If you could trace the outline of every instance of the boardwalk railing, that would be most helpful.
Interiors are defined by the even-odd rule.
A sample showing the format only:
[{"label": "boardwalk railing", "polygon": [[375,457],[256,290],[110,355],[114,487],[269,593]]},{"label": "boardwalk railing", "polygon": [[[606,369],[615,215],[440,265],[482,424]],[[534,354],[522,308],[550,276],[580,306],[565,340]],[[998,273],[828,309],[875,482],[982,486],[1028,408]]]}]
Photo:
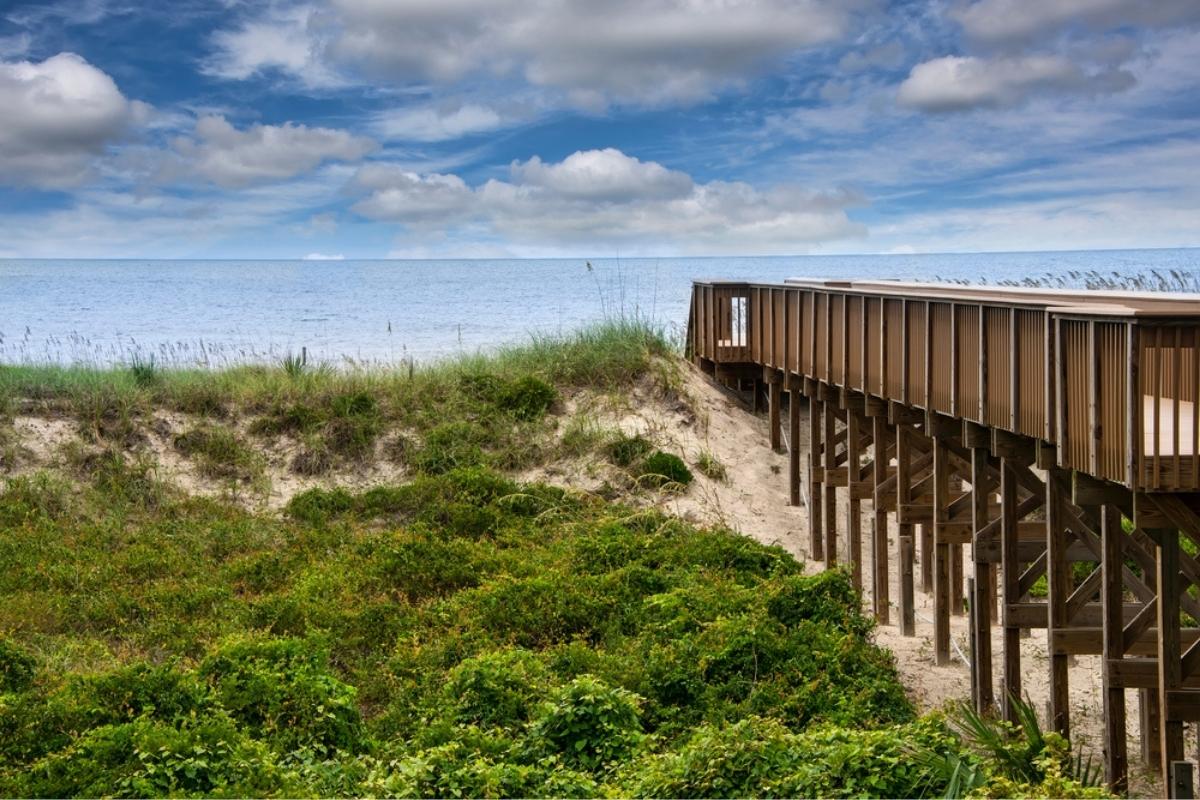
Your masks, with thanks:
[{"label": "boardwalk railing", "polygon": [[[871,599],[880,624],[890,622],[890,570],[899,575],[900,626],[912,634],[914,580],[934,596],[934,651],[939,664],[950,658],[950,617],[969,607],[972,697],[980,711],[1021,692],[1020,633],[1033,628],[1048,631],[1050,722],[1065,734],[1069,729],[1068,656],[1099,655],[1105,707],[1105,763],[1111,787],[1126,787],[1125,690],[1140,690],[1144,757],[1167,773],[1183,759],[1183,721],[1200,722],[1200,560],[1190,554],[1200,547],[1200,296],[1028,289],[870,281],[789,280],[779,284],[697,281],[693,288],[687,343],[693,361],[719,381],[767,388],[772,447],[783,449],[782,409],[787,396],[790,500],[798,506],[808,485],[809,556],[831,565],[844,560],[859,587],[869,554]],[[992,622],[1003,626],[1000,694],[993,687]],[[808,459],[800,454],[801,405],[807,405]],[[861,504],[865,500],[874,507],[865,549]],[[844,537],[839,537],[839,492],[845,498]],[[967,581],[964,556],[974,569]]]},{"label": "boardwalk railing", "polygon": [[689,341],[694,356],[720,364],[757,364],[873,396],[1056,444],[1060,465],[1135,489],[1154,491],[1200,490],[1200,404],[1196,403],[1200,377],[1200,298],[1173,296],[871,282],[790,280],[780,285],[707,282],[695,283]]}]

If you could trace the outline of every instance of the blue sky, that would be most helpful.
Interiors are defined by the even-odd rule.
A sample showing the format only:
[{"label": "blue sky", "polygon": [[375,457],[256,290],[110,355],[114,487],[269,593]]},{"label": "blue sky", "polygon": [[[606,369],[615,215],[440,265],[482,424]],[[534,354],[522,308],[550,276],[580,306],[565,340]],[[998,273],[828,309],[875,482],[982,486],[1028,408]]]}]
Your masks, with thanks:
[{"label": "blue sky", "polygon": [[1195,0],[355,0],[286,2],[77,0],[0,2],[0,257],[516,257],[920,252],[1200,246],[1200,3]]}]

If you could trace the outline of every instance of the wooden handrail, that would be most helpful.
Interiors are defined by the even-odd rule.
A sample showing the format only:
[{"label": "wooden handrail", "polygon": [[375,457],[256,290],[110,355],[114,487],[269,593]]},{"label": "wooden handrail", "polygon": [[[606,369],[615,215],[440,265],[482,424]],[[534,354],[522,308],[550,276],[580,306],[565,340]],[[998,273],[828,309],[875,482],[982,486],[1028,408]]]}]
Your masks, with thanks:
[{"label": "wooden handrail", "polygon": [[759,366],[891,402],[1041,440],[1057,447],[1057,464],[1135,489],[1154,491],[1200,490],[1200,295],[1065,290],[880,281],[790,279],[782,283],[695,281],[688,344],[695,357],[715,364]]}]

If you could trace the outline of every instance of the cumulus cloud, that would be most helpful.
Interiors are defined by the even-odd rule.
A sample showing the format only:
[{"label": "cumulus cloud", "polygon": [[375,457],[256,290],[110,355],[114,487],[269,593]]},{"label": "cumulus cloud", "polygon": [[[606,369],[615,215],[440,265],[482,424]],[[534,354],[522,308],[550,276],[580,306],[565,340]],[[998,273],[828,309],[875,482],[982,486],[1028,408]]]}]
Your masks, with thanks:
[{"label": "cumulus cloud", "polygon": [[902,105],[930,112],[960,111],[977,108],[1000,108],[1018,105],[1032,95],[1043,92],[1111,93],[1133,86],[1134,78],[1128,72],[1112,69],[1091,73],[1086,72],[1077,64],[1061,56],[1032,55],[1012,58],[983,58],[971,56],[948,56],[917,64],[898,89],[897,100]]},{"label": "cumulus cloud", "polygon": [[424,106],[391,110],[380,113],[374,120],[373,126],[384,138],[421,142],[438,142],[458,139],[466,136],[500,129],[509,125],[511,121],[494,108],[477,104],[469,103],[450,107]]},{"label": "cumulus cloud", "polygon": [[629,202],[637,200],[667,200],[685,197],[693,191],[693,182],[686,173],[668,169],[655,162],[643,162],[612,147],[601,150],[578,151],[557,164],[547,164],[536,156],[526,162],[514,164],[511,169],[515,183],[534,189],[540,189],[567,199],[600,202]]},{"label": "cumulus cloud", "polygon": [[282,180],[310,171],[327,161],[357,161],[376,148],[375,141],[345,131],[290,123],[282,125],[254,125],[243,130],[237,129],[222,116],[210,115],[197,120],[193,137],[178,137],[173,144],[179,160],[169,172],[181,170],[227,188],[243,187],[251,184]]},{"label": "cumulus cloud", "polygon": [[1068,29],[1109,30],[1127,26],[1142,27],[1167,26],[1200,22],[1200,3],[1192,0],[1042,0],[981,0],[951,12],[971,38],[984,42],[1020,44],[1052,37]]},{"label": "cumulus cloud", "polygon": [[372,219],[396,222],[422,235],[453,232],[465,227],[522,247],[572,248],[630,246],[646,251],[725,252],[798,252],[825,241],[863,235],[865,228],[849,219],[846,209],[862,200],[850,191],[822,193],[791,186],[762,190],[740,182],[695,183],[688,174],[634,158],[614,149],[578,151],[557,164],[536,159],[512,163],[508,180],[493,179],[473,188],[453,174],[419,174],[381,164],[364,165],[354,183],[365,196],[353,207],[356,212]]},{"label": "cumulus cloud", "polygon": [[344,80],[324,62],[322,45],[314,17],[319,12],[305,5],[273,10],[264,17],[247,21],[236,29],[218,31],[213,37],[214,53],[201,67],[206,74],[228,79],[242,80],[275,70],[294,76],[307,86],[315,88],[334,88],[344,84]]},{"label": "cumulus cloud", "polygon": [[382,164],[369,164],[360,169],[354,181],[356,188],[369,192],[367,197],[355,204],[354,210],[367,217],[415,224],[426,223],[451,224],[459,221],[471,212],[475,199],[473,192],[459,176],[435,173],[423,175],[392,165]]},{"label": "cumulus cloud", "polygon": [[77,185],[87,177],[96,156],[104,152],[109,145],[125,136],[131,127],[147,115],[149,107],[125,97],[110,76],[74,53],[61,53],[40,62],[23,61],[0,62],[0,108],[4,109],[5,121],[0,127],[0,183],[57,188]]},{"label": "cumulus cloud", "polygon": [[852,15],[872,0],[615,0],[601,4],[585,0],[413,0],[402,4],[377,0],[327,0],[328,6],[301,6],[254,20],[217,36],[212,70],[227,77],[244,77],[270,67],[286,70],[307,81],[321,77],[316,64],[330,64],[399,82],[452,82],[474,75],[517,75],[534,85],[563,91],[576,105],[597,108],[614,101],[647,104],[685,103],[705,99],[719,89],[748,78],[773,61],[804,48],[833,41],[847,33]]}]

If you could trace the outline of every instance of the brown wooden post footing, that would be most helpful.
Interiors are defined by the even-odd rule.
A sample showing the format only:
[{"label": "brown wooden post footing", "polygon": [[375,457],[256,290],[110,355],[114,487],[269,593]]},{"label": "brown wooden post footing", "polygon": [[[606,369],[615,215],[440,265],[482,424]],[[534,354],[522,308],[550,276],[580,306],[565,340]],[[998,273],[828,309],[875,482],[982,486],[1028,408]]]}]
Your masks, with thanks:
[{"label": "brown wooden post footing", "polygon": [[[970,596],[970,624],[973,638],[972,667],[975,707],[979,713],[990,713],[994,704],[992,667],[991,616],[994,597],[988,598],[990,587],[994,586],[993,564],[975,557]],[[979,532],[988,522],[988,480],[986,476],[988,465],[988,451],[984,448],[972,448],[971,453],[972,517],[972,529]]]},{"label": "brown wooden post footing", "polygon": [[888,540],[888,501],[880,487],[888,478],[890,437],[886,419],[880,415],[872,417],[872,433],[874,453],[873,468],[873,478],[876,489],[873,502],[872,547],[871,551],[873,574],[873,607],[877,624],[888,624],[890,620],[890,593],[888,559],[889,555]]},{"label": "brown wooden post footing", "polygon": [[1128,787],[1127,741],[1126,724],[1125,692],[1112,673],[1112,662],[1123,658],[1124,590],[1122,573],[1124,564],[1123,543],[1126,536],[1121,526],[1121,514],[1111,506],[1103,506],[1101,513],[1102,560],[1100,568],[1102,572],[1102,685],[1105,722],[1103,751],[1105,763],[1105,777],[1110,790],[1117,794],[1125,794]]},{"label": "brown wooden post footing", "polygon": [[860,416],[852,408],[845,409],[846,417],[847,522],[846,531],[848,549],[847,558],[850,565],[852,584],[860,593],[863,587],[862,576],[862,554],[861,501],[856,492],[856,485],[859,481],[861,464],[860,439]]},{"label": "brown wooden post footing", "polygon": [[913,538],[911,534],[899,537],[900,565],[900,599],[899,606],[901,633],[905,636],[915,636],[914,576],[914,545]]},{"label": "brown wooden post footing", "polygon": [[1047,637],[1049,661],[1049,727],[1068,737],[1070,731],[1068,666],[1070,657],[1056,647],[1056,632],[1067,628],[1067,600],[1071,593],[1071,571],[1066,555],[1069,534],[1064,523],[1064,505],[1069,489],[1069,476],[1061,469],[1054,467],[1048,471],[1046,482],[1046,564],[1048,611]]},{"label": "brown wooden post footing", "polygon": [[777,375],[771,375],[768,381],[768,416],[770,445],[773,451],[778,452],[782,451],[781,420],[782,382]]},{"label": "brown wooden post footing", "polygon": [[809,403],[809,488],[810,492],[808,512],[808,519],[810,532],[809,551],[809,558],[819,561],[824,559],[823,513],[824,509],[822,472],[824,440],[823,435],[823,403],[814,391],[808,391]]},{"label": "brown wooden post footing", "polygon": [[823,422],[825,491],[824,498],[823,522],[825,538],[824,549],[824,563],[827,570],[833,568],[838,562],[837,527],[837,492],[832,477],[837,469],[836,450],[836,418],[831,400],[827,399],[823,404],[824,417]]},{"label": "brown wooden post footing", "polygon": [[949,501],[949,485],[950,469],[946,445],[939,436],[933,439],[934,454],[933,467],[934,607],[934,655],[936,665],[947,665],[950,660],[950,602],[951,598],[950,581],[950,546],[942,529],[947,521]]},{"label": "brown wooden post footing", "polygon": [[801,505],[801,484],[800,419],[801,397],[799,392],[793,386],[788,393],[788,415],[789,495],[790,503],[793,507]]},{"label": "brown wooden post footing", "polygon": [[1005,718],[1012,722],[1018,721],[1012,699],[1021,699],[1022,690],[1020,641],[1021,627],[1013,618],[1012,608],[1020,601],[1021,593],[1019,587],[1020,568],[1018,554],[1017,479],[1014,466],[1008,458],[1001,458],[1000,495],[1001,545],[1001,568],[1004,630],[1003,639],[1003,682],[1004,686],[1003,705]]}]

